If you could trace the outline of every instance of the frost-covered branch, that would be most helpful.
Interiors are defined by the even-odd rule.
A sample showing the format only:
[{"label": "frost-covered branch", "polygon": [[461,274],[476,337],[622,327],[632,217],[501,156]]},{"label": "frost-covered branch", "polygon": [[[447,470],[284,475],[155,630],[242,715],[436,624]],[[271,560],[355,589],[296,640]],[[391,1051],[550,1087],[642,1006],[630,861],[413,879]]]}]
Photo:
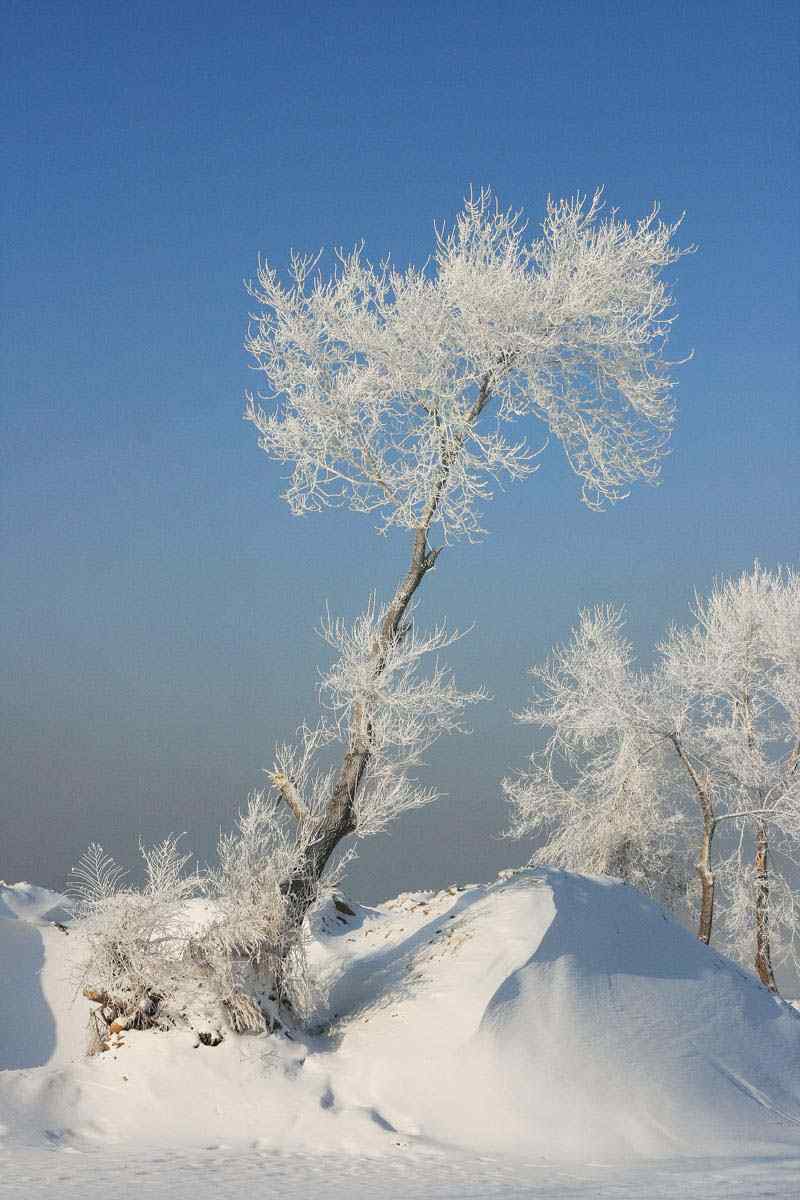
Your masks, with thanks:
[{"label": "frost-covered branch", "polygon": [[[313,830],[309,823],[290,828],[265,792],[254,792],[233,830],[219,838],[216,865],[202,873],[186,873],[190,855],[178,853],[178,840],[170,837],[152,848],[141,848],[145,871],[143,887],[123,886],[124,873],[98,845],[91,845],[74,870],[70,891],[78,934],[87,948],[77,981],[85,996],[99,1005],[94,1012],[95,1049],[107,1048],[110,1039],[130,1028],[189,1026],[208,1044],[217,1044],[226,1025],[237,1032],[262,1031],[308,1015],[315,997],[305,958],[305,932],[286,887],[286,879],[301,866]],[[339,875],[330,871],[325,887],[333,888]],[[323,886],[315,880],[315,895],[323,895]]]},{"label": "frost-covered branch", "polygon": [[386,624],[387,608],[378,609],[373,597],[366,610],[351,627],[327,616],[321,627],[322,639],[339,654],[331,668],[323,675],[320,689],[322,701],[332,714],[339,730],[346,730],[352,749],[363,743],[368,744],[373,757],[391,758],[397,766],[418,765],[423,754],[441,735],[464,732],[462,715],[466,707],[486,697],[482,690],[466,693],[458,691],[448,670],[436,659],[429,674],[420,673],[421,660],[444,650],[463,636],[457,631],[449,633],[444,625],[422,635],[410,619],[402,636],[382,645],[382,631]]},{"label": "frost-covered branch", "polygon": [[191,856],[179,852],[178,839],[170,837],[152,848],[140,848],[146,873],[142,888],[122,884],[126,874],[97,843],[90,846],[72,872],[68,890],[74,914],[85,938],[86,952],[78,984],[87,993],[99,999],[108,1026],[116,1022],[119,1029],[134,1025],[143,1027],[154,1022],[158,1008],[168,1004],[180,988],[183,976],[181,961],[187,945],[186,902],[199,891],[199,877],[184,872]]},{"label": "frost-covered branch", "polygon": [[[327,613],[320,627],[321,638],[337,654],[332,664],[321,674],[320,697],[327,722],[314,731],[303,726],[297,746],[278,746],[274,766],[268,774],[274,788],[289,807],[304,832],[311,853],[316,843],[310,830],[324,822],[331,792],[336,782],[335,772],[316,769],[331,741],[339,743],[348,755],[364,755],[364,775],[350,814],[354,833],[361,837],[378,832],[401,813],[435,801],[437,792],[422,788],[408,778],[407,771],[422,764],[423,755],[441,735],[467,732],[462,719],[466,708],[486,697],[483,691],[461,692],[448,671],[435,656],[461,638],[458,631],[450,632],[443,626],[422,634],[409,614],[400,638],[383,643],[388,608],[379,608],[373,597],[366,610],[351,626]],[[422,661],[433,656],[432,669],[424,673]]]},{"label": "frost-covered branch", "polygon": [[[293,467],[286,499],[297,514],[340,504],[378,515],[383,528],[440,525],[446,541],[481,534],[479,507],[491,496],[491,480],[526,478],[536,469],[535,454],[522,438],[508,438],[506,428],[517,418],[534,415],[563,447],[591,508],[620,499],[634,482],[656,480],[673,420],[669,366],[662,354],[671,324],[669,290],[660,273],[682,254],[672,241],[678,225],[660,222],[656,209],[634,226],[602,211],[601,195],[549,203],[540,238],[529,239],[520,214],[499,208],[488,189],[468,198],[451,228],[438,231],[436,249],[425,268],[394,269],[387,260],[376,267],[364,258],[363,247],[338,255],[337,269],[326,277],[316,270],[319,261],[294,255],[287,283],[274,268],[262,262],[250,290],[261,309],[252,316],[246,345],[266,385],[263,394],[248,394],[245,416],[257,427],[264,451]],[[491,408],[489,425],[479,420]]]}]

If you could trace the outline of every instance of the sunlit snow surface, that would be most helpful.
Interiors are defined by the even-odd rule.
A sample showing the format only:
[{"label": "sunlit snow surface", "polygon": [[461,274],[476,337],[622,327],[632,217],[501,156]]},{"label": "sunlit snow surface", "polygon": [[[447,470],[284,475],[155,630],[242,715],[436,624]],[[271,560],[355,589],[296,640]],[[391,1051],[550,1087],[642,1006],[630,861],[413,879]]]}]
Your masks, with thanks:
[{"label": "sunlit snow surface", "polygon": [[88,1004],[75,994],[81,938],[54,925],[66,916],[57,895],[22,884],[0,890],[0,1196],[101,1198],[143,1192],[202,1200],[242,1194],[329,1198],[570,1197],[796,1197],[800,1192],[800,1016],[628,888],[602,879],[530,871],[493,885],[402,896],[373,910],[356,905],[352,918],[328,906],[314,919],[312,959],[331,989],[323,1030],[303,1040],[230,1036],[218,1048],[198,1047],[191,1033],[127,1033],[123,1047],[87,1060],[84,1056]]}]

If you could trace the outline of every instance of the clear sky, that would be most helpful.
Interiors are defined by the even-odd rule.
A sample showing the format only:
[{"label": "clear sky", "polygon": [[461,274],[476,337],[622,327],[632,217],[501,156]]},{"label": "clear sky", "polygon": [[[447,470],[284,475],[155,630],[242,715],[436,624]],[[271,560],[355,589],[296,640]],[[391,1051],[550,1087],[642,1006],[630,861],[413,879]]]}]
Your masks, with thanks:
[{"label": "clear sky", "polygon": [[0,819],[0,876],[56,884],[92,838],[126,862],[138,842],[185,829],[202,858],[270,763],[272,746],[314,715],[316,669],[325,652],[312,631],[324,606],[351,618],[374,587],[385,595],[407,559],[402,538],[377,539],[367,518],[341,513],[296,520],[279,498],[282,468],[265,459],[241,413],[250,375],[242,343],[249,304],[241,281],[254,273],[258,253],[283,264],[289,251],[365,240],[370,256],[423,261],[431,247],[432,223],[453,216],[469,184],[488,184],[537,224],[546,199],[605,186],[609,202],[634,219],[659,200],[667,220],[687,212],[682,237],[700,250],[673,268],[678,311],[673,356],[695,355],[679,372],[679,423],[660,489],[640,489],[610,513],[588,513],[554,445],[534,479],[501,497],[487,514],[490,540],[446,552],[426,584],[421,616],[476,628],[451,654],[463,687],[485,684],[496,699],[473,712],[474,737],[439,745],[426,779],[451,797],[363,847],[351,874],[353,893],[370,900],[407,888],[485,877],[526,857],[525,847],[495,840],[504,820],[497,779],[525,762],[530,735],[509,717],[527,698],[526,667],[567,635],[581,605],[625,601],[632,635],[645,651],[717,575],[798,560],[798,25],[793,2],[740,0],[397,3],[4,1],[2,7],[5,150],[2,365],[4,462],[2,487],[3,791]]}]

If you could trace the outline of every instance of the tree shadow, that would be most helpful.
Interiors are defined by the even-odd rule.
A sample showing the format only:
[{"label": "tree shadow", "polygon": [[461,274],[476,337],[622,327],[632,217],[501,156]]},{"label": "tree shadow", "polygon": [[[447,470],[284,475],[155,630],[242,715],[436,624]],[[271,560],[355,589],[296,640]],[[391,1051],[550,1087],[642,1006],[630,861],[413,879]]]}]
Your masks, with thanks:
[{"label": "tree shadow", "polygon": [[45,1065],[53,1055],[56,1044],[56,1026],[54,1017],[42,991],[41,974],[44,963],[44,946],[40,930],[27,921],[0,917],[0,960],[2,967],[0,978],[0,1070],[17,1070]]}]

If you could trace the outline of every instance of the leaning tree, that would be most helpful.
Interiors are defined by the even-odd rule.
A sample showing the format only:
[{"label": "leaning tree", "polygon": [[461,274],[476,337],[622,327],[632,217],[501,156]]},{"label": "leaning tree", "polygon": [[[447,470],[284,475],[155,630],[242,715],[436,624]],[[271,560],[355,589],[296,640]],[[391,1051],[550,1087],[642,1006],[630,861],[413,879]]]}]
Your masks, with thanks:
[{"label": "leaning tree", "polygon": [[[486,190],[467,200],[452,229],[438,231],[434,253],[422,269],[370,265],[360,249],[344,255],[326,278],[311,258],[293,255],[288,279],[264,263],[249,290],[261,308],[251,319],[246,344],[264,381],[261,393],[247,396],[246,412],[267,455],[292,466],[285,498],[296,515],[341,506],[373,516],[382,532],[400,528],[410,536],[409,563],[386,604],[371,597],[352,626],[327,615],[320,630],[334,655],[320,682],[321,719],[301,726],[296,743],[277,746],[268,791],[254,792],[234,831],[220,838],[217,868],[185,878],[186,857],[172,838],[144,853],[147,876],[143,890],[126,887],[118,868],[99,846],[89,848],[72,881],[88,947],[81,982],[96,1008],[97,1045],[108,1046],[126,1028],[190,1023],[208,1045],[220,1041],[223,1022],[236,1030],[272,1028],[288,1011],[300,1017],[314,1005],[304,957],[303,918],[323,887],[331,888],[343,863],[331,858],[344,839],[375,834],[401,813],[436,799],[413,778],[426,750],[440,735],[462,729],[464,710],[483,694],[461,692],[435,656],[458,636],[443,625],[421,632],[412,618],[418,590],[448,543],[481,537],[481,509],[495,480],[525,478],[537,470],[537,454],[511,425],[533,417],[561,444],[582,485],[583,502],[596,510],[625,496],[633,482],[656,482],[673,423],[670,365],[664,358],[672,301],[660,272],[684,253],[672,243],[677,226],[661,223],[655,210],[634,226],[602,213],[601,197],[549,203],[541,236],[528,240],[520,214],[500,209]],[[198,929],[187,925],[184,900],[199,891],[211,902]]]},{"label": "leaning tree", "polygon": [[[258,395],[247,394],[246,413],[266,454],[292,468],[284,497],[295,515],[341,506],[373,516],[380,530],[404,529],[411,540],[408,564],[386,604],[371,603],[352,627],[328,619],[322,632],[339,657],[321,681],[327,722],[302,730],[298,745],[279,747],[270,777],[282,809],[294,821],[300,853],[283,886],[296,922],[303,919],[334,851],[347,836],[373,833],[402,811],[434,798],[407,774],[434,738],[459,727],[462,711],[478,694],[460,694],[444,669],[427,676],[418,671],[421,656],[448,643],[445,629],[418,635],[411,617],[419,588],[449,542],[480,539],[482,504],[491,498],[492,481],[525,479],[537,469],[537,456],[518,425],[530,419],[561,445],[582,486],[582,502],[596,510],[627,495],[632,483],[657,481],[673,423],[672,381],[664,350],[671,323],[671,296],[661,272],[683,253],[672,241],[678,224],[663,224],[655,208],[634,226],[603,210],[601,196],[549,202],[540,237],[528,238],[520,213],[500,209],[487,190],[469,197],[452,227],[436,232],[435,249],[424,267],[402,270],[365,260],[363,248],[339,254],[332,273],[322,274],[316,258],[292,255],[288,277],[263,262],[249,291],[260,307],[251,318],[246,345],[264,382]],[[339,741],[339,765],[325,772],[316,766],[318,750],[332,740]]]}]

